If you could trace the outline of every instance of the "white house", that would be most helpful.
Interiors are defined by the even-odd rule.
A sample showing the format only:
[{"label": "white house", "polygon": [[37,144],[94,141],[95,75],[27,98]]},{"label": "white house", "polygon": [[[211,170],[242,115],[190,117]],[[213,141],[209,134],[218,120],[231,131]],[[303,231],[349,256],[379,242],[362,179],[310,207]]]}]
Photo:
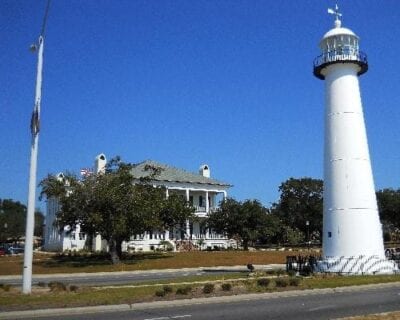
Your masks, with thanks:
[{"label": "white house", "polygon": [[[155,230],[138,235],[132,235],[131,241],[123,245],[123,249],[133,251],[147,251],[165,248],[166,245],[174,250],[189,250],[193,248],[205,249],[224,248],[233,246],[235,242],[222,235],[214,232],[201,226],[201,219],[206,217],[208,213],[216,209],[219,202],[227,197],[227,190],[231,185],[212,178],[209,166],[205,164],[201,166],[198,173],[193,173],[167,165],[150,160],[135,165],[130,173],[138,180],[149,175],[149,171],[144,169],[150,166],[160,168],[160,173],[149,182],[156,186],[164,186],[166,190],[166,197],[173,193],[181,195],[195,208],[195,215],[200,218],[195,222],[187,221],[184,225],[178,226],[172,230],[163,231]],[[50,198],[47,202],[47,208],[44,249],[51,251],[78,250],[85,248],[96,251],[101,250],[106,250],[107,244],[99,236],[91,237],[81,232],[78,224],[75,231],[71,232],[66,226],[61,233],[54,223],[59,206],[57,198]],[[94,170],[99,173],[105,170],[106,158],[103,153],[96,157]],[[63,173],[58,175],[59,179],[63,179]]]},{"label": "white house", "polygon": [[[64,227],[61,232],[59,228],[55,223],[57,213],[60,207],[59,199],[55,197],[51,197],[47,199],[46,220],[44,232],[44,250],[49,251],[54,251],[77,250],[83,249],[87,240],[87,235],[79,230],[81,226],[77,225],[75,230],[71,231],[69,227]],[[64,173],[60,173],[56,176],[60,181],[64,180]]]}]

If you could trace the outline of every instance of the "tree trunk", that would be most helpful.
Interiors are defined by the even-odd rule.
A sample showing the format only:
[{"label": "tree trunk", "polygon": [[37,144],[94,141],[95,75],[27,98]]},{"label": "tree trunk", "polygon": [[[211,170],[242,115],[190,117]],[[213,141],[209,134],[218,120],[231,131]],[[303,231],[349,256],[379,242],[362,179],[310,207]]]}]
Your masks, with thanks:
[{"label": "tree trunk", "polygon": [[[109,244],[109,249],[112,263],[115,264],[119,264],[120,262],[120,256],[118,253],[118,242],[116,239],[112,238],[110,238],[108,242]],[[119,248],[121,251],[121,243],[119,243]]]},{"label": "tree trunk", "polygon": [[118,239],[116,241],[116,248],[117,254],[119,258],[120,260],[122,256],[122,240]]},{"label": "tree trunk", "polygon": [[243,239],[243,247],[244,251],[248,251],[248,247],[249,241],[248,239]]}]

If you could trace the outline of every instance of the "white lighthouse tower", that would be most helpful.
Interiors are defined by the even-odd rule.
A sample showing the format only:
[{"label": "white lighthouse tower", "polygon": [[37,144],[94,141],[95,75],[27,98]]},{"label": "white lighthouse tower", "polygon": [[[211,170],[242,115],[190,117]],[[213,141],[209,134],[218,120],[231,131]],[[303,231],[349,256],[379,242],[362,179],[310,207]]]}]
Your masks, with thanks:
[{"label": "white lighthouse tower", "polygon": [[385,259],[381,224],[379,217],[370,160],[358,78],[368,70],[367,56],[359,50],[359,37],[350,30],[341,26],[341,16],[336,5],[336,10],[329,9],[328,12],[336,16],[334,27],[324,35],[320,43],[321,55],[314,60],[314,75],[325,82],[326,107],[325,112],[324,186],[323,223],[323,259],[318,265],[320,271],[329,272],[337,272],[345,274],[362,274],[391,273],[398,270],[394,262]]}]

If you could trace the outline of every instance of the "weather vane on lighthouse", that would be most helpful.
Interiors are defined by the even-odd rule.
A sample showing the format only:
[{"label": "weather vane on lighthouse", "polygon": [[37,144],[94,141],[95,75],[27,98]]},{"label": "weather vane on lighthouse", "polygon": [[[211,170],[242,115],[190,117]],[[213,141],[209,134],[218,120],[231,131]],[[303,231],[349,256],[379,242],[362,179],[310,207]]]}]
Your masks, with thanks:
[{"label": "weather vane on lighthouse", "polygon": [[342,15],[339,11],[339,8],[337,3],[336,2],[335,9],[328,8],[328,14],[331,14],[335,16],[335,27],[340,27],[341,25],[341,20],[338,18],[342,17]]}]

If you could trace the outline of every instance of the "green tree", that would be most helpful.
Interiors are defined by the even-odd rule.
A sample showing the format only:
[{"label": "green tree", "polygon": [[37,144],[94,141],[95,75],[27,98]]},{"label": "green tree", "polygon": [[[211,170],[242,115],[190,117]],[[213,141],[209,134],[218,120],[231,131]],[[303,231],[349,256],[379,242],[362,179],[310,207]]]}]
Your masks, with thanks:
[{"label": "green tree", "polygon": [[[11,199],[7,199],[1,200],[0,198],[0,242],[12,241],[10,242],[16,241],[25,236],[26,218],[26,214],[27,210],[26,206],[18,201],[15,201]],[[36,208],[35,215],[35,224],[34,235],[41,237],[42,235],[42,229],[44,217],[40,210]]]},{"label": "green tree", "polygon": [[185,202],[174,197],[165,198],[165,189],[161,187],[155,187],[150,184],[151,180],[158,171],[154,168],[147,168],[153,172],[149,177],[138,182],[131,174],[132,164],[123,163],[118,156],[109,162],[105,173],[93,174],[79,180],[72,175],[66,176],[64,181],[60,181],[57,177],[49,176],[40,183],[42,190],[41,195],[58,197],[61,205],[60,211],[57,218],[57,222],[60,227],[68,226],[73,230],[79,223],[82,231],[91,234],[99,233],[108,243],[111,257],[113,263],[119,263],[121,255],[121,245],[123,241],[129,241],[131,236],[135,234],[140,234],[147,231],[169,227],[179,222],[192,217],[193,211]]},{"label": "green tree", "polygon": [[43,237],[44,216],[45,215],[38,209],[36,209],[34,215],[34,236],[41,237]]},{"label": "green tree", "polygon": [[26,206],[22,204],[18,201],[14,201],[11,199],[0,200],[0,237],[1,241],[16,241],[25,235]]},{"label": "green tree", "polygon": [[304,239],[304,233],[303,233],[298,229],[293,229],[292,227],[288,226],[284,226],[281,230],[282,243],[290,245],[297,245],[301,243]]},{"label": "green tree", "polygon": [[270,213],[266,215],[266,226],[265,230],[263,234],[260,238],[260,241],[265,244],[277,244],[284,243],[285,238],[284,240],[283,234],[285,233],[284,230],[285,227],[283,223],[279,217],[276,214]]},{"label": "green tree", "polygon": [[385,232],[388,236],[388,240],[399,240],[398,237],[400,226],[400,189],[396,190],[389,188],[385,188],[387,189],[380,190],[376,192],[378,206],[380,215]]},{"label": "green tree", "polygon": [[[322,235],[323,194],[323,181],[318,179],[306,178],[294,179],[296,178],[291,178],[281,184],[279,188],[280,196],[278,203],[273,204],[272,210],[273,214],[278,216],[285,225],[291,228],[296,234],[296,229],[305,237],[306,233]],[[307,220],[310,225],[307,226]]]},{"label": "green tree", "polygon": [[247,200],[243,202],[236,201],[235,199],[229,198],[221,202],[219,208],[208,215],[206,222],[208,227],[216,231],[216,232],[225,234],[231,238],[237,238],[242,241],[244,250],[248,250],[249,243],[256,240],[265,233],[267,226],[267,216],[268,210],[262,206],[260,202],[256,200]]}]

